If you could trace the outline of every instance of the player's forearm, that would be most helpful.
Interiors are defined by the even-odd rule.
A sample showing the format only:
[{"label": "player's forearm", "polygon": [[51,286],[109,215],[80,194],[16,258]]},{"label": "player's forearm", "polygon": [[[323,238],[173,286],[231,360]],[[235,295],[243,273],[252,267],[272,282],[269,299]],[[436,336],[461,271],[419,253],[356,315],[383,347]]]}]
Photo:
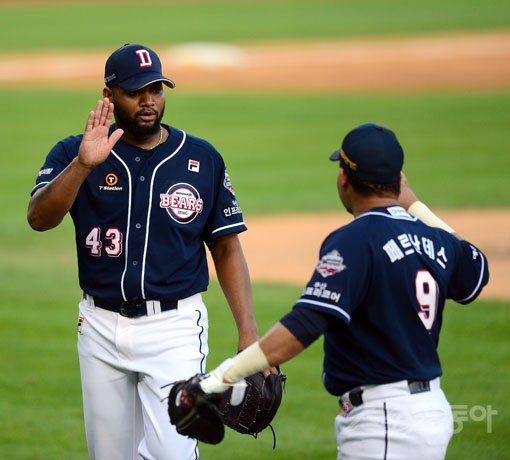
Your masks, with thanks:
[{"label": "player's forearm", "polygon": [[81,185],[90,172],[90,169],[83,167],[75,158],[52,182],[35,192],[31,199],[28,207],[27,218],[30,225],[34,230],[43,231],[53,228],[60,224],[65,215],[71,208]]},{"label": "player's forearm", "polygon": [[440,228],[449,232],[449,233],[456,234],[455,230],[451,227],[428,208],[425,204],[420,201],[416,201],[408,208],[408,212],[416,217],[418,217],[421,221],[430,226]]},{"label": "player's forearm", "polygon": [[300,341],[285,327],[281,323],[277,323],[261,339],[233,358],[223,377],[223,381],[229,383],[233,383],[244,377],[267,368],[276,366],[285,362],[302,352],[304,348]]},{"label": "player's forearm", "polygon": [[238,239],[237,235],[228,235],[215,242],[212,252],[212,254],[218,279],[231,310],[238,330],[239,337],[238,348],[243,349],[258,339],[258,330],[254,315],[250,278],[248,269],[240,243]]}]

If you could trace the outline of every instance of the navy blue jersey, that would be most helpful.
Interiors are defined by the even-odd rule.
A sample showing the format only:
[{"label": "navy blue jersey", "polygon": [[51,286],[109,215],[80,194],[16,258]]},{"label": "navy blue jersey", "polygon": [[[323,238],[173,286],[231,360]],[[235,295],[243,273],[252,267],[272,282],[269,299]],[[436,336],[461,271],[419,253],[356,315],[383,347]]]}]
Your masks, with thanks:
[{"label": "navy blue jersey", "polygon": [[[119,140],[105,162],[95,168],[82,185],[70,211],[75,227],[80,286],[87,293],[98,298],[135,301],[140,299],[169,300],[181,299],[206,290],[208,283],[208,270],[204,244],[210,245],[216,237],[246,230],[242,214],[222,157],[210,143],[167,125],[162,125],[171,132],[168,140],[149,152]],[[77,156],[82,135],[65,138],[53,147],[40,171],[33,192],[51,181]]]},{"label": "navy blue jersey", "polygon": [[[405,379],[430,380],[442,374],[437,349],[445,299],[449,298],[461,303],[468,303],[476,298],[488,280],[487,260],[482,252],[468,242],[460,240],[446,231],[428,226],[409,214],[400,205],[386,208],[377,208],[358,216],[349,224],[331,233],[322,244],[319,261],[310,280],[293,310],[282,322],[291,329],[296,328],[306,335],[324,333],[324,384],[329,392],[337,396],[359,385],[388,383]],[[314,311],[308,318],[321,317],[318,331],[298,325],[304,321],[302,313]]]}]

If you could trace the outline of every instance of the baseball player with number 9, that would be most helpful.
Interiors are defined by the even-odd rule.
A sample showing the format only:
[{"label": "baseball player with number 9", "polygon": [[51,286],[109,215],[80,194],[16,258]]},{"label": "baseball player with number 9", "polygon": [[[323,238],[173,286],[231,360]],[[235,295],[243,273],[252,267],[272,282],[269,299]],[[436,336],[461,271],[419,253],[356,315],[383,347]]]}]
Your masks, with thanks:
[{"label": "baseball player with number 9", "polygon": [[63,139],[51,149],[38,175],[28,209],[28,221],[34,230],[45,231],[57,226],[68,212],[74,221],[80,284],[83,294],[79,307],[78,341],[86,435],[90,458],[100,460],[188,460],[198,458],[197,440],[179,434],[168,421],[167,404],[168,384],[204,371],[208,352],[208,314],[201,295],[208,287],[208,271],[205,246],[210,249],[221,286],[232,312],[238,331],[237,349],[242,350],[258,339],[258,334],[253,312],[249,274],[237,234],[245,230],[242,213],[222,157],[210,143],[174,127],[161,123],[165,108],[164,85],[172,89],[175,83],[163,75],[158,55],[145,45],[123,45],[106,60],[103,98],[89,114],[84,134]]},{"label": "baseball player with number 9", "polygon": [[[474,301],[488,281],[489,275],[486,257],[478,248],[457,236],[452,229],[416,198],[402,172],[403,150],[392,130],[369,122],[352,130],[344,138],[341,148],[329,157],[340,164],[337,186],[342,203],[355,218],[351,223],[332,232],[323,242],[317,263],[309,281],[292,311],[282,318],[262,339],[209,373],[197,379],[201,392],[211,395],[222,393],[232,385],[241,386],[242,378],[264,368],[282,363],[294,357],[324,334],[323,382],[328,392],[339,398],[340,412],[335,421],[339,459],[408,460],[443,460],[453,431],[453,419],[451,409],[440,385],[441,368],[437,348],[446,298],[465,304]],[[189,394],[197,391],[196,387],[184,385]]]}]

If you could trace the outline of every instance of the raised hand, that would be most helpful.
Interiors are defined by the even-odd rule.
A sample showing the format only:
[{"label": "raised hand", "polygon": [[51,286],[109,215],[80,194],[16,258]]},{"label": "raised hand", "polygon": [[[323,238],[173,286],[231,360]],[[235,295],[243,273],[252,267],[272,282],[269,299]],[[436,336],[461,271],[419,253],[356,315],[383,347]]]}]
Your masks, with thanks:
[{"label": "raised hand", "polygon": [[97,102],[95,111],[90,111],[87,121],[83,137],[78,154],[78,162],[86,168],[91,169],[105,161],[114,146],[124,133],[123,129],[117,129],[109,136],[109,129],[113,114],[113,105],[106,96],[104,99]]},{"label": "raised hand", "polygon": [[409,184],[408,180],[405,174],[401,171],[401,191],[398,200],[400,205],[406,209],[407,209],[414,203],[418,200],[417,196],[411,188]]}]

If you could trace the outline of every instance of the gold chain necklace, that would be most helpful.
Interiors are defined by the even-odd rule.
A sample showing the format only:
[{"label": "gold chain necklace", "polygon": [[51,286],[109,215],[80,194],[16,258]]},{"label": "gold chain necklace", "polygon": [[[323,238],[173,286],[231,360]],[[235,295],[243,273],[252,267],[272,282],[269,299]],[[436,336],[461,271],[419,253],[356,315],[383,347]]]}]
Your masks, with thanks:
[{"label": "gold chain necklace", "polygon": [[151,150],[155,148],[161,144],[163,136],[163,129],[161,125],[160,126],[160,135],[158,140],[156,144],[153,146],[149,148],[144,148],[144,150]]}]

